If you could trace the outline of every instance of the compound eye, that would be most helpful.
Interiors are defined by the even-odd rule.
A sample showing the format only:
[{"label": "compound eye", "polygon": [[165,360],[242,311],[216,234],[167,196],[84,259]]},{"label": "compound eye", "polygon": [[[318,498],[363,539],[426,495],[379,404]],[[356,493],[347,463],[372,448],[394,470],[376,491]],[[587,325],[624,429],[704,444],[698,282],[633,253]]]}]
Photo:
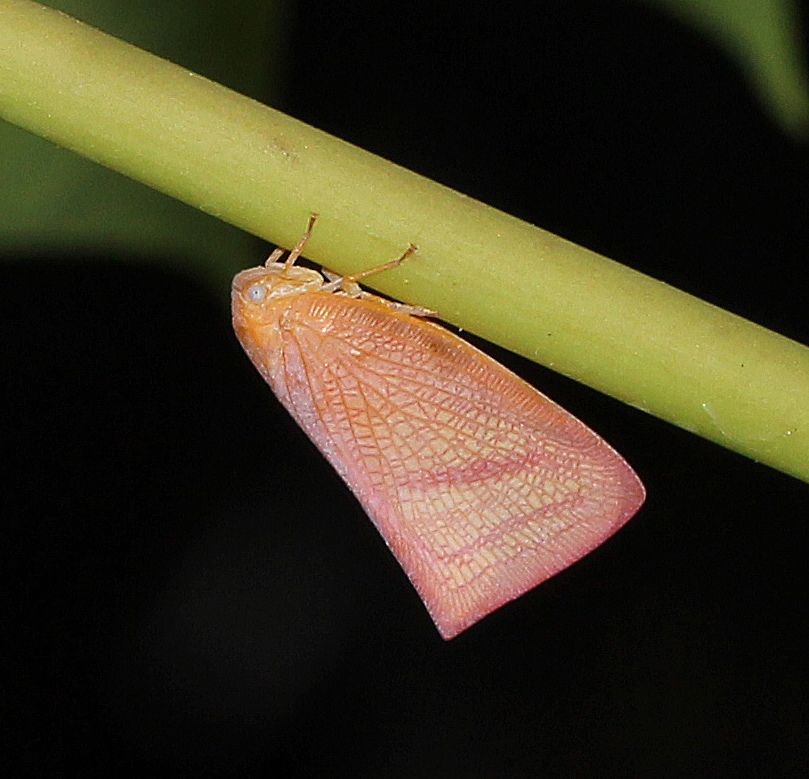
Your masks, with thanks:
[{"label": "compound eye", "polygon": [[266,298],[266,287],[257,283],[250,286],[246,291],[246,296],[252,303],[260,303]]}]

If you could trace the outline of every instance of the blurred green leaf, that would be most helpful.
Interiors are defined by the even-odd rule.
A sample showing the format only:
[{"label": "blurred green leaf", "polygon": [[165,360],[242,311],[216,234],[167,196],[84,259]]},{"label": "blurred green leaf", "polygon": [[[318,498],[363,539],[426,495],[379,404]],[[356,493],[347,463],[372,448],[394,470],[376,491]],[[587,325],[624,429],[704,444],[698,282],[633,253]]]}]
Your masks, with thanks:
[{"label": "blurred green leaf", "polygon": [[745,72],[766,109],[788,134],[805,141],[809,134],[809,80],[801,30],[799,8],[795,0],[644,0],[644,2],[660,7],[715,39],[736,61]]},{"label": "blurred green leaf", "polygon": [[[162,263],[193,258],[196,274],[206,266],[219,277],[224,269],[236,269],[255,257],[254,239],[234,227],[3,121],[0,125],[0,244],[7,254],[16,248],[109,253],[148,256]],[[252,0],[130,0],[126,4],[111,0],[49,0],[48,5],[245,94],[265,102],[273,102],[283,69],[283,0],[256,3]]]}]

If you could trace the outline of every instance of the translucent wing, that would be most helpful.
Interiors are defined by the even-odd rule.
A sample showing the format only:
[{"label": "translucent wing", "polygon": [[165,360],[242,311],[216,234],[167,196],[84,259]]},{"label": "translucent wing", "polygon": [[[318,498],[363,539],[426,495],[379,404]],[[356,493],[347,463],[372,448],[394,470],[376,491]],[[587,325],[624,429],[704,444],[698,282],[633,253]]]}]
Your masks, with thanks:
[{"label": "translucent wing", "polygon": [[542,582],[591,550],[628,520],[644,501],[644,490],[635,473],[613,449],[577,419],[491,359],[442,327],[391,309],[381,301],[307,291],[278,303],[273,324],[240,336],[254,362],[290,412],[352,489],[417,589],[444,639],[452,637],[490,612]]}]

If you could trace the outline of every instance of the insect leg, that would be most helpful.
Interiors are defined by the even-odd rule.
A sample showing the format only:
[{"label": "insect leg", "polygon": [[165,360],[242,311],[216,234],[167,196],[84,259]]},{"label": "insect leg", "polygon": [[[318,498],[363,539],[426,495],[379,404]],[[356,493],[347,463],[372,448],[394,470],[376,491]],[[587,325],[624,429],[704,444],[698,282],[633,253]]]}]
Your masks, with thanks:
[{"label": "insect leg", "polygon": [[[295,246],[290,252],[284,264],[286,269],[292,268],[296,260],[301,254],[312,233],[313,227],[318,217],[318,213],[311,213],[308,225],[306,230]],[[275,254],[278,250],[272,254]]]}]

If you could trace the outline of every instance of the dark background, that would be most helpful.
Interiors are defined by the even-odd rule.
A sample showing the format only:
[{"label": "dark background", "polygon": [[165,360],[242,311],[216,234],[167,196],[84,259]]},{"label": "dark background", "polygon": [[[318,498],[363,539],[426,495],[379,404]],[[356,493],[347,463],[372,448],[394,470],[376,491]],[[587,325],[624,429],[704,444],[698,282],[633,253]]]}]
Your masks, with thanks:
[{"label": "dark background", "polygon": [[[587,558],[448,643],[441,641],[419,600],[353,497],[274,400],[240,351],[229,328],[226,288],[216,297],[189,277],[96,257],[36,256],[36,262],[0,265],[4,297],[3,380],[7,385],[3,441],[11,455],[3,498],[11,602],[6,631],[12,775],[97,777],[167,770],[178,776],[308,776],[460,777],[533,776],[600,777],[798,776],[809,773],[806,607],[809,487],[493,347],[485,348],[600,432],[634,465],[648,487],[648,503],[624,530]],[[301,6],[290,21],[293,60],[281,110],[802,342],[807,342],[808,150],[784,136],[762,111],[736,66],[712,42],[640,5],[543,1],[541,15],[520,6],[440,14],[367,2],[344,2],[327,9]]]}]

